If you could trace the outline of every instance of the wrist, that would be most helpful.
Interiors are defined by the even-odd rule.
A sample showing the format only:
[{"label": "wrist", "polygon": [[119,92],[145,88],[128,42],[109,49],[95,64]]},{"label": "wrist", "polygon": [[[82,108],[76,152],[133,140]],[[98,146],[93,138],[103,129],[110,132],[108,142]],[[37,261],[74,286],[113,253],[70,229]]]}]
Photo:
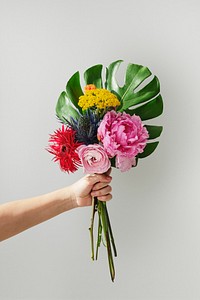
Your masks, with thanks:
[{"label": "wrist", "polygon": [[75,194],[73,190],[72,186],[68,186],[68,187],[63,188],[59,190],[54,191],[52,194],[52,196],[58,201],[56,201],[58,206],[59,205],[61,208],[63,213],[71,209],[78,207]]},{"label": "wrist", "polygon": [[66,211],[70,209],[77,208],[78,206],[78,205],[77,201],[76,196],[73,185],[72,185],[65,188],[64,189],[64,198],[66,206]]}]

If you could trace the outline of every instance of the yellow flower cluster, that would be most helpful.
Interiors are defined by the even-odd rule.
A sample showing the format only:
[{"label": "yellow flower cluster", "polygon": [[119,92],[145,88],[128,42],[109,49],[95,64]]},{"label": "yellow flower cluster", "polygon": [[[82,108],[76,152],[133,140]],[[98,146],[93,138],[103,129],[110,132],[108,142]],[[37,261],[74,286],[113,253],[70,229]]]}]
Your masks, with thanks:
[{"label": "yellow flower cluster", "polygon": [[89,108],[96,108],[101,110],[105,109],[109,107],[115,107],[120,105],[120,103],[118,99],[114,94],[109,91],[105,89],[99,89],[95,88],[97,89],[86,90],[84,95],[80,96],[79,99],[78,105],[84,110],[88,109]]}]

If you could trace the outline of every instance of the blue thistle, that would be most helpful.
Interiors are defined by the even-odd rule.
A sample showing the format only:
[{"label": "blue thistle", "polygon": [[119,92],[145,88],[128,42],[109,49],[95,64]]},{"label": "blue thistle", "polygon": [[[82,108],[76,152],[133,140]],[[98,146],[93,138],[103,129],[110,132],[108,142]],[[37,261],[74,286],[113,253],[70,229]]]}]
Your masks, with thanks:
[{"label": "blue thistle", "polygon": [[99,126],[100,119],[99,118],[95,113],[90,111],[91,110],[87,110],[85,114],[81,116],[77,119],[75,119],[71,117],[69,122],[66,120],[70,127],[76,132],[75,137],[75,139],[79,142],[83,143],[86,145],[97,143],[98,143],[97,134],[97,130]]}]

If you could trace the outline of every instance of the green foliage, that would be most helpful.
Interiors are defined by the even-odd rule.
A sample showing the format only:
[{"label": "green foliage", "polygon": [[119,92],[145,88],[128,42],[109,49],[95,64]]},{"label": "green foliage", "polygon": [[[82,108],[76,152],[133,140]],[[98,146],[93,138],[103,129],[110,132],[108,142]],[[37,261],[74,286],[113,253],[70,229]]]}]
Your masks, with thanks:
[{"label": "green foliage", "polygon": [[80,76],[79,72],[76,72],[69,80],[67,83],[66,88],[66,92],[67,96],[69,99],[77,109],[81,112],[81,108],[78,105],[79,97],[84,94],[83,93],[80,83]]},{"label": "green foliage", "polygon": [[147,143],[146,148],[145,146],[144,152],[139,154],[138,157],[139,158],[143,158],[148,156],[153,153],[156,148],[157,147],[159,142],[157,141],[158,142]]},{"label": "green foliage", "polygon": [[149,125],[145,125],[146,128],[149,134],[149,139],[154,139],[160,136],[162,132],[163,128],[162,126],[155,126]]},{"label": "green foliage", "polygon": [[67,95],[66,92],[63,91],[60,96],[57,102],[56,109],[56,114],[59,119],[63,122],[66,123],[66,120],[70,121],[70,117],[77,118],[78,118],[79,114],[77,110],[73,105],[69,99],[67,99]]},{"label": "green foliage", "polygon": [[102,70],[103,66],[101,65],[96,65],[90,68],[85,71],[84,76],[85,83],[86,85],[90,84],[94,84],[97,88],[102,88],[102,78],[101,73],[102,75]]},{"label": "green foliage", "polygon": [[146,120],[148,120],[157,117],[162,114],[163,110],[163,103],[161,95],[158,95],[157,97],[144,104],[139,106],[134,109],[126,109],[125,112],[131,115],[135,114],[139,116],[143,121]]}]

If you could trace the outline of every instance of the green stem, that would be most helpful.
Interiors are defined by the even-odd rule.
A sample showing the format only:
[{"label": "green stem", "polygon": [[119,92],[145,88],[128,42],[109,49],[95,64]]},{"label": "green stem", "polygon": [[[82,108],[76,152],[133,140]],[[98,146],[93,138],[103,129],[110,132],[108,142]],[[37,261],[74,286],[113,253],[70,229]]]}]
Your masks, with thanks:
[{"label": "green stem", "polygon": [[98,224],[98,230],[97,237],[96,252],[96,261],[98,258],[98,250],[100,246],[102,239],[102,230],[101,215],[99,210],[99,206],[98,208],[98,217],[99,215]]},{"label": "green stem", "polygon": [[91,225],[89,229],[90,233],[91,245],[91,254],[92,252],[91,257],[93,261],[94,259],[94,232],[93,234],[94,230],[94,219],[97,208],[96,210],[97,200],[97,198],[95,197],[93,197],[92,202],[92,210]]},{"label": "green stem", "polygon": [[105,209],[108,225],[108,227],[110,235],[112,245],[114,253],[114,256],[117,257],[117,252],[115,244],[114,237],[112,231],[112,229],[110,221],[108,212],[107,207],[105,202],[104,207],[105,205]]},{"label": "green stem", "polygon": [[115,271],[113,259],[111,246],[110,241],[110,237],[108,225],[108,221],[106,211],[106,203],[99,201],[100,210],[101,218],[102,225],[105,238],[107,250],[108,259],[110,272],[111,278],[113,282],[115,278]]}]

